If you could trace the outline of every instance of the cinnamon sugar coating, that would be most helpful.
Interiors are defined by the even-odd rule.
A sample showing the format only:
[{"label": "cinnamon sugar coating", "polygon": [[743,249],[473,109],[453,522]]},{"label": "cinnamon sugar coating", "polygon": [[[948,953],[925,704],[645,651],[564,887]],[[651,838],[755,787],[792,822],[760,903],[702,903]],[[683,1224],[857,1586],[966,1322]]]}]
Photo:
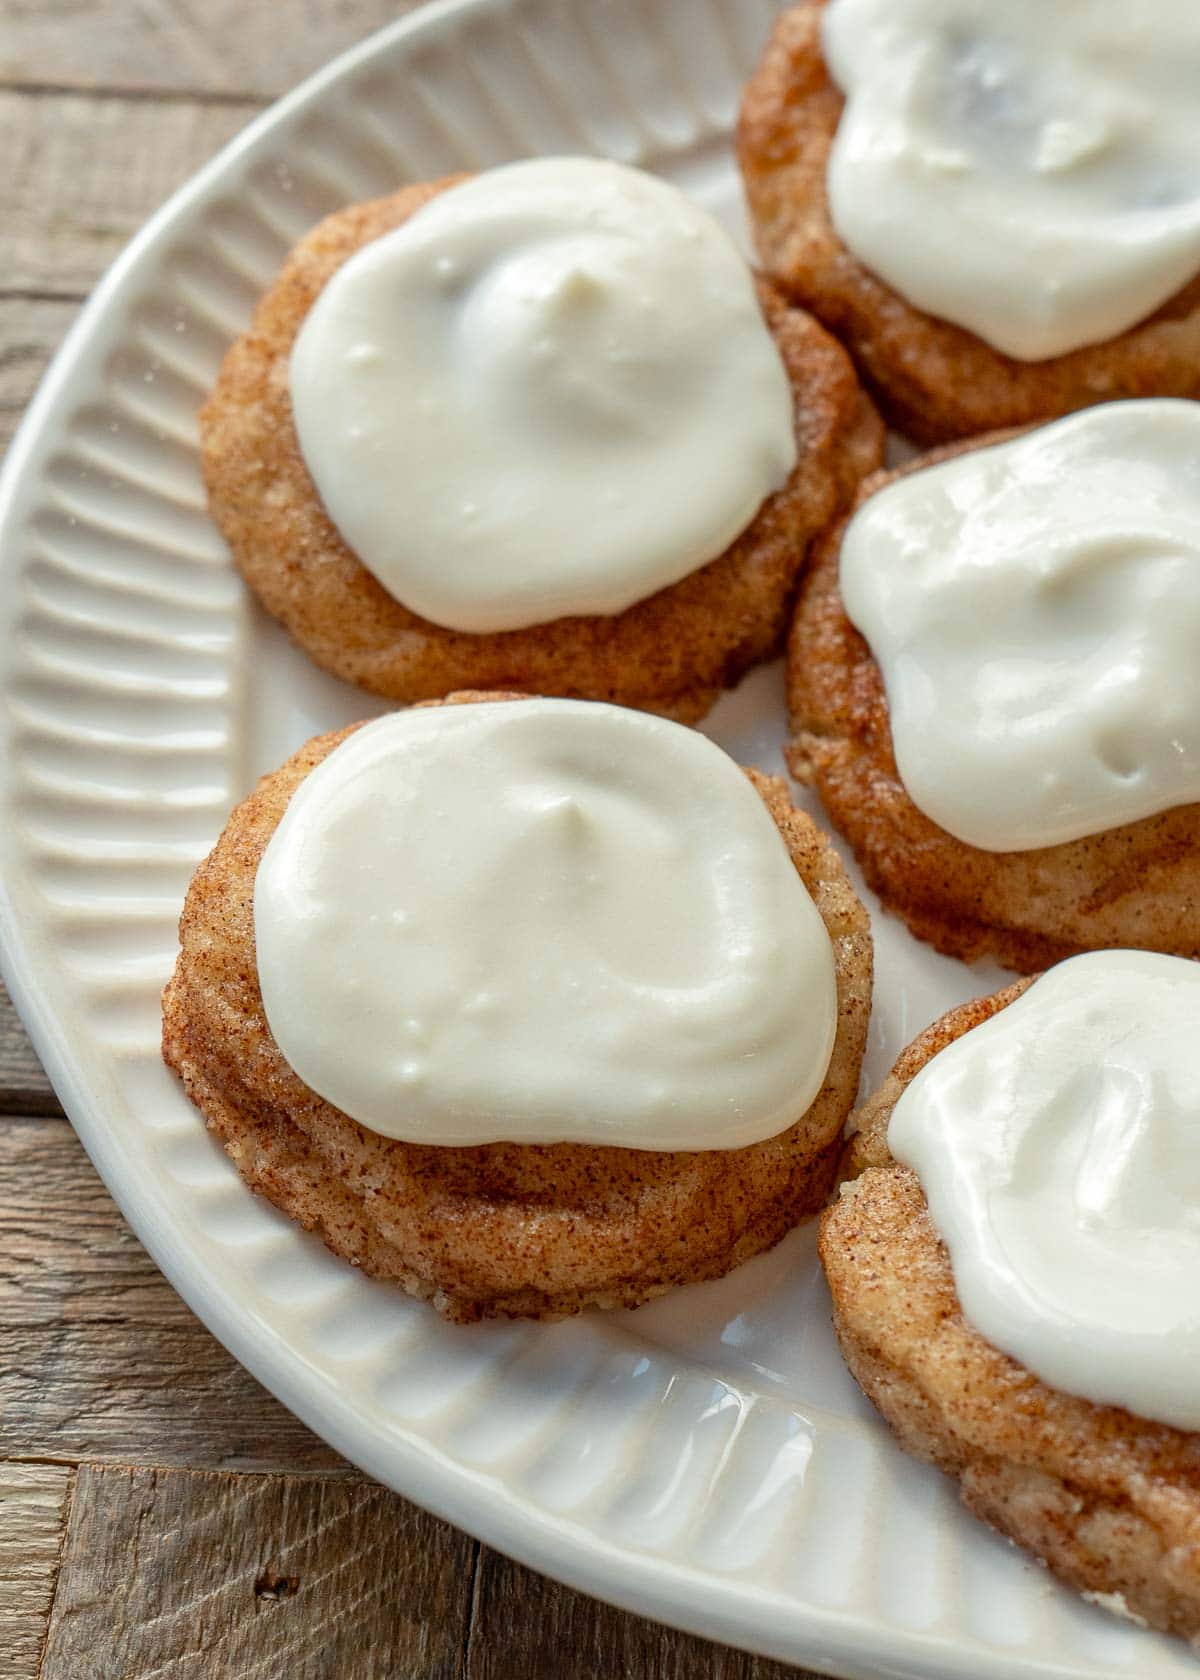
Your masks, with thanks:
[{"label": "cinnamon sugar coating", "polygon": [[1029,980],[947,1013],[903,1052],[885,1083],[860,1109],[843,1168],[849,1179],[821,1221],[820,1252],[833,1298],[835,1330],[850,1369],[906,1450],[957,1478],[965,1505],[1080,1591],[1154,1628],[1200,1641],[1200,1435],[1059,1392],[989,1344],[963,1317],[947,1255],[914,1171],[895,1162],[887,1147],[887,1122],[903,1089],[938,1051],[1018,998]]},{"label": "cinnamon sugar coating", "polygon": [[315,297],[337,268],[364,245],[397,227],[456,179],[405,187],[392,196],[337,211],[301,240],[257,308],[251,327],[232,345],[199,420],[209,508],[246,582],[316,664],[349,682],[397,701],[414,702],[464,688],[495,688],[606,700],[694,722],[753,664],[777,653],[808,543],[882,461],[884,429],[844,350],[816,321],[761,282],[761,302],[794,392],[798,462],[786,485],[767,500],[743,533],[719,558],[614,616],[577,616],[503,633],[471,634],[431,624],[394,599],[346,546],[324,509],[300,451],[291,409],[288,366],[294,340]]},{"label": "cinnamon sugar coating", "polygon": [[780,15],[760,63],[744,90],[738,133],[738,157],[752,218],[758,254],[766,272],[792,301],[810,310],[846,345],[889,421],[915,441],[931,444],[994,429],[1054,418],[1092,404],[1123,398],[1159,396],[1200,397],[1200,275],[1143,321],[1108,340],[1039,362],[1022,362],[1001,353],[968,330],[923,312],[896,293],[847,249],[832,226],[826,191],[826,166],[845,101],[825,68],[819,26],[825,0],[805,0]]},{"label": "cinnamon sugar coating", "polygon": [[[868,883],[915,934],[942,952],[969,960],[990,955],[1018,972],[1028,972],[1083,950],[1125,946],[1200,957],[1200,806],[1191,804],[1058,845],[1015,852],[987,852],[943,831],[911,801],[897,771],[884,683],[869,646],[846,616],[839,590],[839,553],[849,514],[818,540],[800,590],[788,644],[787,687],[791,737],[787,758],[794,777],[815,787],[833,823],[850,842]],[[901,475],[1002,440],[1007,434],[993,434],[934,451],[896,470],[875,474],[861,486],[857,506]]]},{"label": "cinnamon sugar coating", "polygon": [[[467,1148],[414,1145],[377,1135],[320,1098],[289,1068],[268,1029],[255,966],[252,892],[259,861],[295,787],[349,733],[344,731],[311,740],[239,805],[191,884],[181,921],[181,954],[164,996],[164,1055],[250,1185],[353,1264],[430,1302],[452,1321],[514,1316],[555,1318],[591,1305],[633,1307],[677,1284],[717,1277],[775,1242],[824,1203],[832,1183],[844,1123],[856,1094],[870,1008],[872,963],[868,920],[832,848],[807,817],[793,809],[781,780],[749,771],[829,932],[834,948],[839,1010],[835,1047],[824,1086],[808,1110],[777,1137],[735,1151],[663,1152],[570,1144],[536,1146],[499,1143]],[[450,704],[515,696],[464,694]]]}]

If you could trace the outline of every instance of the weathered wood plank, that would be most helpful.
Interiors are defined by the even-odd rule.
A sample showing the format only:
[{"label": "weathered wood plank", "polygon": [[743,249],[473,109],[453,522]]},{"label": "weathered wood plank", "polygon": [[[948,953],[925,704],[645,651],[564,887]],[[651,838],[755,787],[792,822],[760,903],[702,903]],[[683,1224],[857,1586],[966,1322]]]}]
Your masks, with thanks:
[{"label": "weathered wood plank", "polygon": [[[251,119],[255,112],[244,105],[179,100],[149,101],[110,96],[39,94],[0,91],[0,154],[6,159],[4,290],[64,297],[82,297],[154,209]],[[101,7],[97,14],[101,24],[110,9]]]},{"label": "weathered wood plank", "polygon": [[338,1474],[354,1479],[357,1473],[266,1393],[199,1324],[122,1332],[120,1325],[92,1323],[4,1330],[4,1367],[0,1380],[0,1455],[21,1459],[47,1457],[66,1461],[161,1462],[169,1465]]},{"label": "weathered wood plank", "polygon": [[120,1357],[144,1331],[166,1328],[208,1336],[153,1263],[120,1214],[70,1127],[52,1119],[29,1118],[0,1124],[0,1332],[90,1325],[105,1326],[106,1339],[125,1341]]},{"label": "weathered wood plank", "polygon": [[272,98],[379,27],[413,9],[419,0],[296,0],[283,15],[278,6],[246,4],[244,0],[120,0],[104,5],[81,5],[78,0],[4,0],[0,7],[0,82],[170,90]]},{"label": "weathered wood plank", "polygon": [[[76,302],[37,298],[0,296],[0,457],[5,452],[22,415],[45,370],[77,313]],[[10,1007],[6,995],[0,1005],[0,1094],[6,1089],[4,1057]]]},{"label": "weathered wood plank", "polygon": [[393,1680],[451,1680],[460,1673],[469,1609],[474,1543],[377,1486],[282,1477],[226,1476],[154,1469],[84,1468],[79,1470],[40,1680],[250,1680],[347,1680],[378,1676]]},{"label": "weathered wood plank", "polygon": [[52,1597],[73,1472],[59,1465],[21,1465],[0,1462],[0,1673],[8,1680],[36,1680]]},{"label": "weathered wood plank", "polygon": [[0,1331],[5,1349],[0,1365],[0,1457],[115,1461],[355,1475],[349,1466],[261,1388],[201,1325],[157,1270],[111,1201],[72,1130],[56,1119],[29,1119],[0,1122]]},{"label": "weathered wood plank", "polygon": [[795,1669],[684,1634],[621,1611],[556,1584],[485,1548],[478,1561],[465,1680],[579,1680],[775,1680],[819,1680]]},{"label": "weathered wood plank", "polygon": [[44,1115],[62,1115],[62,1109],[30,1043],[6,989],[0,982],[0,1114],[9,1113]]}]

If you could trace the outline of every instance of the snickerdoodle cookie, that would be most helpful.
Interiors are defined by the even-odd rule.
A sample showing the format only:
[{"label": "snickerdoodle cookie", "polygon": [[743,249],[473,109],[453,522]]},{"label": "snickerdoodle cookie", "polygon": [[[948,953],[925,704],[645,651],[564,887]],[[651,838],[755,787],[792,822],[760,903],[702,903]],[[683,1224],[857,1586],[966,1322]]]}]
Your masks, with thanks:
[{"label": "snickerdoodle cookie", "polygon": [[[683,1282],[716,1277],[774,1243],[826,1199],[859,1075],[870,1005],[871,947],[867,919],[828,840],[790,804],[782,781],[738,768],[695,731],[609,706],[469,694],[311,741],[240,805],[192,883],[181,921],[181,955],[164,999],[164,1055],[248,1182],[344,1257],[462,1321],[492,1316],[556,1317],[588,1306],[633,1306]],[[413,801],[429,715],[454,709],[471,728]],[[318,822],[306,779],[338,769],[340,787]],[[312,1080],[370,1121],[362,1124],[303,1080],[281,1051],[267,1013]],[[375,817],[382,849],[364,862],[359,841]],[[648,1147],[554,1139],[628,1137]],[[385,780],[363,759],[383,745]]]},{"label": "snickerdoodle cookie", "polygon": [[[1196,1153],[1155,1157],[1156,1105],[1172,1087],[1156,1082],[1139,1125],[1120,1134],[1105,1125],[1129,1055],[1127,1018],[1098,1046],[1091,1041],[1101,1006],[1091,992],[1088,966],[1120,959],[1182,969],[1180,959],[1107,952],[1076,959],[1037,982],[1026,981],[948,1013],[905,1049],[885,1083],[859,1110],[844,1169],[850,1178],[821,1220],[820,1251],[833,1299],[834,1325],[849,1368],[907,1450],[956,1478],[968,1508],[1104,1607],[1194,1641],[1200,1633],[1200,1438],[1193,1376],[1191,1410],[1180,1409],[1178,1394],[1187,1390],[1186,1347],[1175,1332],[1158,1333],[1164,1290],[1155,1268],[1165,1262],[1185,1290],[1188,1261],[1168,1258],[1188,1220],[1172,1224],[1181,1205],[1170,1181]],[[1005,1219],[1003,1247],[1025,1279],[1019,1287],[1001,1275],[1004,1311],[1018,1323],[1032,1301],[1046,1316],[1036,1345],[1062,1372],[1036,1374],[1012,1346],[1005,1352],[972,1321],[962,1279],[976,1277],[974,1244],[959,1247],[963,1225]],[[953,1177],[951,1237],[935,1221],[925,1178],[894,1157],[888,1133],[901,1098],[943,1118],[934,1148],[950,1175],[934,1172],[944,1195]],[[929,1095],[913,1082],[934,1072],[948,1047],[959,1053],[999,1026],[1014,1005],[1025,1011],[999,1059],[994,1048],[976,1067],[977,1087],[953,1069]],[[1039,1026],[1038,991],[1057,975],[1063,1028],[1082,1044],[1075,1062]],[[975,1161],[1003,1154],[1008,1177],[985,1195],[956,1174],[955,1145]],[[1010,1150],[1000,1137],[1019,1124],[1033,1084],[1050,1128]],[[1073,1281],[1066,1320],[1052,1318],[1066,1275]],[[1032,1063],[1022,1071],[1017,1040],[1029,1046]],[[1015,1219],[1033,1221],[1019,1239],[1012,1234]],[[1163,1373],[1184,1385],[1173,1397]],[[1050,1212],[1039,1224],[1038,1196]],[[1068,1329],[1072,1305],[1083,1317]]]},{"label": "snickerdoodle cookie", "polygon": [[1051,8],[1034,4],[981,7],[975,0],[803,1],[782,14],[744,95],[737,145],[761,263],[790,299],[815,313],[847,346],[889,420],[914,440],[930,443],[1049,418],[1116,397],[1200,395],[1200,190],[1192,131],[1198,39],[1193,13],[1175,7],[1134,40],[1123,5]]},{"label": "snickerdoodle cookie", "polygon": [[[777,651],[807,544],[882,461],[882,426],[843,349],[814,319],[753,278],[717,225],[666,184],[593,160],[536,160],[475,177],[417,185],[330,216],[300,242],[227,357],[200,421],[208,504],[244,576],[267,609],[322,668],[395,701],[416,701],[468,686],[612,700],[694,722],[751,665]],[[607,201],[613,229],[573,223],[593,201]]]},{"label": "snickerdoodle cookie", "polygon": [[841,519],[819,543],[799,595],[788,653],[789,763],[796,777],[813,785],[882,901],[939,950],[968,959],[989,955],[1024,973],[1082,949],[1128,945],[1192,956],[1200,952],[1200,711],[1193,637],[1200,632],[1200,504],[1190,463],[1200,442],[1200,404],[1149,401],[1096,408],[1016,438],[984,438],[936,453],[865,482],[852,520]]}]

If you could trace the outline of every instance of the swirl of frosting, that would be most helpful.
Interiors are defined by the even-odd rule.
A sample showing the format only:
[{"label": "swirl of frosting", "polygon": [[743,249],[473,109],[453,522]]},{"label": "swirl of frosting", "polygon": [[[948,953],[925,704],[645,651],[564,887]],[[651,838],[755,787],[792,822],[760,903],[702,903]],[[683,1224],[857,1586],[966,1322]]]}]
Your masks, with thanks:
[{"label": "swirl of frosting", "polygon": [[1057,1389],[1189,1430],[1200,1430],[1200,1043],[1200,965],[1186,959],[1133,951],[1105,951],[1070,958],[1037,980],[1017,1001],[946,1047],[914,1077],[894,1106],[887,1135],[892,1155],[915,1170],[947,1250],[965,1317],[986,1339]]},{"label": "swirl of frosting", "polygon": [[792,394],[745,263],[716,221],[664,181],[610,162],[562,157],[509,164],[446,190],[394,231],[361,249],[332,276],[305,318],[289,363],[292,405],[302,454],[328,513],[361,562],[398,601],[436,624],[467,632],[501,632],[575,614],[615,614],[714,559],[744,530],[765,498],[785,482],[796,460]]},{"label": "swirl of frosting", "polygon": [[1040,360],[1108,339],[1143,320],[1200,271],[1200,9],[1187,0],[1003,0],[831,0],[823,19],[823,53],[847,101],[830,158],[827,181],[831,218],[844,244],[892,288],[925,312],[961,325],[1015,359]]},{"label": "swirl of frosting", "polygon": [[313,769],[294,794],[257,870],[254,907],[257,961],[266,1018],[283,1055],[308,1086],[364,1125],[388,1136],[432,1144],[581,1142],[664,1150],[736,1148],[784,1131],[807,1110],[822,1086],[833,1048],[838,1009],[830,937],[764,804],[738,766],[700,733],[646,714],[576,701],[536,699],[408,710],[359,728]]},{"label": "swirl of frosting", "polygon": [[970,845],[999,853],[1056,845],[1200,799],[1200,404],[1163,399],[1110,404],[901,477],[864,503],[846,530],[840,557],[840,589],[847,614],[867,640],[885,681],[897,767],[909,798],[939,826]]}]

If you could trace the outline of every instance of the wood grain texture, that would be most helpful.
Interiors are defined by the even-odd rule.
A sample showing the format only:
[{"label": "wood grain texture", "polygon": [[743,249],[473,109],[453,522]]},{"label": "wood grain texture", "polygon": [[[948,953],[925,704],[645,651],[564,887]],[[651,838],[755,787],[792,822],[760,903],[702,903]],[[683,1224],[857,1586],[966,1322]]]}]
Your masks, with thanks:
[{"label": "wood grain texture", "polygon": [[0,7],[0,82],[186,92],[263,99],[274,97],[373,31],[414,9],[420,0],[289,0],[287,7],[236,0],[108,0],[103,5],[76,0],[4,0]]},{"label": "wood grain texture", "polygon": [[0,282],[5,292],[81,298],[153,211],[254,116],[253,107],[182,99],[161,102],[100,95],[32,94],[0,91],[0,154],[6,158],[9,185],[4,195],[5,263]]},{"label": "wood grain texture", "polygon": [[50,1610],[69,1493],[74,1473],[67,1467],[45,1464],[24,1465],[0,1463],[0,1674],[7,1680],[36,1680]]},{"label": "wood grain texture", "polygon": [[0,982],[0,1114],[62,1115],[61,1105],[30,1043],[6,989]]},{"label": "wood grain texture", "polygon": [[[6,450],[22,414],[44,372],[77,313],[76,302],[0,295],[0,454]],[[0,986],[0,1099],[9,1092],[8,1067],[3,1060],[9,1035],[10,1004]],[[29,1052],[30,1067],[37,1069],[36,1061]]]},{"label": "wood grain texture", "polygon": [[125,1223],[70,1128],[59,1119],[12,1118],[0,1129],[0,1457],[114,1461],[233,1468],[266,1468],[356,1476],[356,1472],[276,1401],[209,1334],[167,1283]]},{"label": "wood grain texture", "polygon": [[310,1680],[455,1680],[467,1638],[474,1543],[375,1485],[271,1477],[227,1476],[170,1470],[83,1467],[78,1473],[40,1680]]},{"label": "wood grain texture", "polygon": [[5,1331],[0,1390],[0,1455],[21,1459],[46,1457],[67,1461],[134,1462],[316,1472],[362,1478],[260,1387],[201,1326],[125,1334],[115,1325],[72,1325]]},{"label": "wood grain texture", "polygon": [[185,1328],[197,1322],[177,1294],[169,1287],[116,1208],[71,1128],[54,1119],[28,1118],[0,1127],[0,1252],[5,1257],[0,1282],[0,1332],[85,1324],[119,1326],[131,1341],[141,1330]]},{"label": "wood grain texture", "polygon": [[485,1548],[479,1559],[464,1680],[618,1680],[787,1680],[820,1680],[796,1669],[677,1632],[566,1589]]}]

